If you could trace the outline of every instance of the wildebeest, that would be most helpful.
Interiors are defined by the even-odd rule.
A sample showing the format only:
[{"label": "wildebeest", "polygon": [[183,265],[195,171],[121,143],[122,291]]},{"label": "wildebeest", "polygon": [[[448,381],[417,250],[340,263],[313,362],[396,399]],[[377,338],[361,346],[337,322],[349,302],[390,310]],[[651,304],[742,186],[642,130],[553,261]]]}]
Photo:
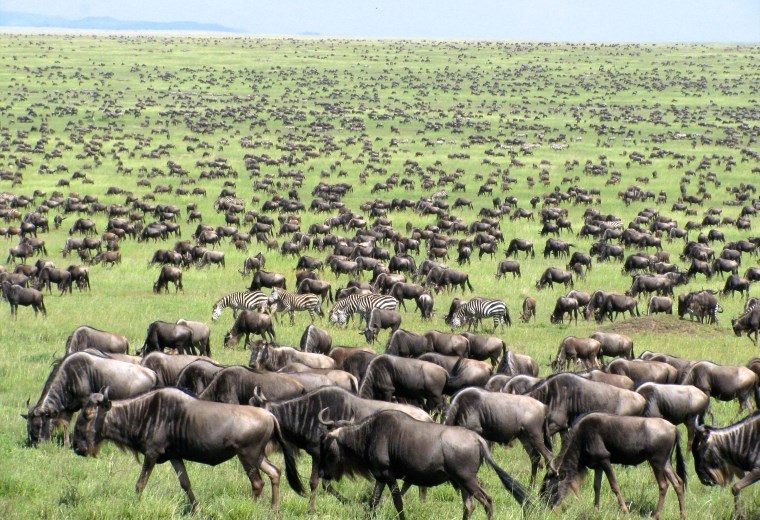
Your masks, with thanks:
[{"label": "wildebeest", "polygon": [[[416,419],[426,422],[433,421],[428,414],[416,407],[408,405],[371,400],[358,397],[343,389],[334,387],[324,387],[291,399],[278,401],[262,391],[255,394],[250,400],[250,405],[262,407],[274,415],[280,424],[284,438],[298,448],[306,451],[312,458],[312,470],[310,480],[310,495],[309,510],[314,511],[319,478],[319,454],[320,442],[324,432],[324,426],[317,420],[322,410],[327,409],[332,421],[346,421],[353,420],[360,421],[382,410],[396,410],[401,411]],[[330,492],[337,495],[329,482],[325,482],[325,488]]]},{"label": "wildebeest", "polygon": [[316,353],[302,352],[290,347],[275,347],[262,342],[253,346],[249,364],[252,368],[276,371],[292,363],[300,363],[309,367],[317,369],[335,369],[335,362],[331,357]]},{"label": "wildebeest", "polygon": [[520,317],[523,322],[528,323],[532,317],[536,321],[536,300],[531,297],[525,297],[523,301],[522,308],[522,313]]},{"label": "wildebeest", "polygon": [[647,399],[647,404],[643,415],[647,417],[660,417],[676,425],[685,424],[688,434],[688,449],[691,449],[695,431],[696,419],[702,419],[709,406],[709,396],[697,388],[691,385],[663,384],[648,382],[638,386],[635,391]]},{"label": "wildebeest", "polygon": [[329,301],[331,304],[334,300],[331,284],[328,282],[323,280],[305,279],[298,283],[296,294],[317,294],[321,299],[321,301]]},{"label": "wildebeest", "polygon": [[739,493],[746,487],[760,480],[760,413],[756,413],[739,422],[724,428],[717,428],[697,425],[692,451],[696,472],[701,483],[707,486],[727,486],[735,476],[740,478],[731,488],[735,506],[735,519],[744,518],[740,504]]},{"label": "wildebeest", "polygon": [[571,323],[574,317],[577,325],[578,315],[578,309],[579,305],[577,300],[573,298],[559,297],[556,302],[552,315],[550,317],[550,321],[552,324],[563,323],[565,314],[567,314]]},{"label": "wildebeest", "polygon": [[180,373],[186,366],[200,358],[194,355],[168,354],[157,351],[148,354],[141,360],[140,365],[153,371],[156,375],[156,388],[168,386],[175,386]]},{"label": "wildebeest", "polygon": [[37,274],[37,288],[41,290],[43,286],[47,288],[49,295],[51,292],[51,284],[55,282],[62,295],[67,291],[71,294],[73,286],[71,273],[67,270],[54,268],[49,266],[44,266]]},{"label": "wildebeest", "polygon": [[605,371],[612,374],[624,375],[630,378],[637,384],[648,382],[652,382],[664,384],[673,384],[677,382],[678,376],[678,371],[672,366],[664,362],[647,360],[618,358],[613,360],[605,367]]},{"label": "wildebeest", "polygon": [[153,287],[153,292],[157,294],[161,292],[162,288],[167,293],[169,292],[168,285],[171,281],[175,286],[175,294],[180,290],[184,291],[182,281],[182,272],[180,268],[169,265],[163,265],[158,278]]},{"label": "wildebeest", "polygon": [[[283,439],[277,420],[268,412],[253,407],[215,403],[199,400],[179,389],[165,388],[139,397],[111,402],[108,392],[91,394],[75,425],[74,450],[78,455],[96,456],[103,441],[109,441],[134,453],[142,453],[144,457],[142,470],[136,486],[137,494],[142,492],[155,465],[170,461],[195,512],[201,509],[191,489],[184,459],[215,466],[237,455],[249,479],[254,499],[259,497],[264,487],[259,471],[263,471],[269,478],[272,485],[272,508],[279,507],[279,485],[280,471],[265,458],[265,449],[270,441],[276,442],[282,450],[285,458],[287,479],[292,489],[302,495],[304,491],[297,472],[295,453]],[[135,422],[132,417],[144,417],[145,421]]]},{"label": "wildebeest", "polygon": [[647,315],[651,315],[661,313],[673,314],[673,301],[670,297],[662,296],[652,296],[649,301],[647,305]]},{"label": "wildebeest", "polygon": [[262,371],[241,366],[229,366],[217,371],[213,378],[199,395],[200,399],[233,404],[247,404],[257,390],[264,392],[273,399],[288,399],[304,394],[307,390],[302,383],[289,375],[268,371]]},{"label": "wildebeest", "polygon": [[700,323],[707,317],[707,323],[717,324],[717,313],[723,312],[718,302],[715,292],[708,290],[703,290],[678,295],[678,316],[682,319],[691,308],[697,307],[699,311]]},{"label": "wildebeest", "polygon": [[634,344],[632,339],[627,336],[615,333],[595,332],[589,337],[600,342],[601,346],[599,353],[599,360],[602,361],[604,356],[613,357],[623,357],[627,359],[631,359],[635,356],[634,351]]},{"label": "wildebeest", "polygon": [[7,300],[10,306],[11,314],[14,318],[18,318],[18,306],[32,306],[36,317],[39,311],[45,318],[47,314],[44,302],[44,297],[42,293],[36,289],[26,288],[15,284],[11,284],[7,281],[2,283],[2,290],[3,298]]},{"label": "wildebeest", "polygon": [[227,367],[205,358],[198,358],[185,366],[176,377],[176,387],[187,391],[194,395],[200,395],[214,378],[217,373]]},{"label": "wildebeest", "polygon": [[514,278],[521,277],[521,273],[520,266],[519,262],[507,260],[501,260],[497,266],[496,277],[497,279],[501,279],[502,276],[507,273],[512,273]]},{"label": "wildebeest", "polygon": [[484,459],[496,472],[505,487],[521,505],[526,499],[526,490],[494,462],[484,439],[474,432],[463,428],[419,421],[399,411],[382,411],[358,423],[340,426],[323,436],[320,453],[320,468],[324,477],[339,480],[342,476],[358,474],[373,477],[376,483],[370,505],[371,510],[375,509],[386,485],[390,488],[399,518],[404,519],[402,492],[396,483],[399,478],[404,480],[404,491],[411,485],[430,487],[449,482],[462,493],[465,520],[470,517],[473,508],[472,497],[483,504],[488,518],[492,518],[493,508],[492,501],[478,481],[477,472]]},{"label": "wildebeest", "polygon": [[[631,317],[640,316],[638,305],[636,298],[629,296],[611,293],[604,296],[599,304],[594,307],[596,314],[596,319],[598,323],[602,323],[606,316],[611,322],[620,314],[629,313]],[[588,310],[591,305],[586,307]],[[596,294],[601,292],[598,290]]]},{"label": "wildebeest", "polygon": [[516,255],[518,251],[522,251],[526,253],[526,258],[529,254],[531,257],[535,257],[535,253],[533,245],[531,241],[520,239],[512,239],[509,243],[506,251],[505,252],[506,257],[509,258],[512,254]]},{"label": "wildebeest", "polygon": [[[741,333],[746,333],[748,338],[757,346],[758,342],[758,336],[760,332],[760,306],[756,306],[749,311],[746,312],[736,319],[732,319],[732,329],[737,337],[741,337]],[[752,334],[754,334],[754,339],[752,338]]]},{"label": "wildebeest", "polygon": [[461,426],[476,432],[488,441],[508,445],[516,438],[522,443],[531,461],[531,475],[530,486],[535,485],[535,479],[541,457],[543,457],[547,466],[551,466],[553,459],[551,443],[545,428],[548,411],[546,405],[526,396],[492,392],[477,388],[467,388],[458,393],[452,400],[444,421],[445,425]]},{"label": "wildebeest", "polygon": [[54,426],[62,426],[64,430],[64,442],[67,448],[69,444],[68,427],[71,416],[83,406],[90,394],[107,386],[111,388],[114,395],[126,398],[146,392],[156,385],[156,374],[151,370],[133,364],[83,352],[78,352],[59,359],[55,362],[36,404],[29,408],[26,417],[29,443],[36,446],[39,442],[49,440]]},{"label": "wildebeest", "polygon": [[565,285],[565,287],[573,287],[573,280],[571,272],[556,268],[551,267],[546,269],[535,285],[538,290],[542,289],[547,285],[552,289],[554,283],[560,283]]},{"label": "wildebeest", "polygon": [[469,357],[469,342],[467,338],[460,334],[453,334],[436,331],[426,331],[423,335],[429,343],[433,351],[445,355],[450,355],[462,357]]},{"label": "wildebeest", "polygon": [[550,437],[559,432],[565,432],[579,416],[588,412],[599,411],[621,415],[629,415],[634,416],[642,414],[646,404],[644,397],[634,392],[603,383],[592,381],[571,373],[564,372],[550,376],[530,390],[527,394],[543,403],[549,407],[548,427]]},{"label": "wildebeest", "polygon": [[129,348],[129,344],[127,338],[121,335],[96,329],[88,326],[80,326],[73,331],[71,335],[66,339],[64,355],[85,350],[89,348],[93,348],[105,353],[128,354]]},{"label": "wildebeest", "polygon": [[146,337],[140,352],[144,356],[153,351],[168,349],[176,349],[179,354],[191,354],[195,355],[197,352],[194,345],[192,329],[184,325],[179,325],[175,323],[169,323],[161,321],[155,321],[148,326]]},{"label": "wildebeest", "polygon": [[460,335],[464,337],[469,341],[469,349],[468,358],[484,361],[489,360],[494,368],[498,365],[500,355],[506,355],[507,349],[506,343],[501,338],[494,336],[487,336],[465,332]]},{"label": "wildebeest", "polygon": [[372,308],[369,313],[369,317],[366,328],[361,332],[369,344],[373,344],[381,329],[390,329],[392,334],[399,329],[402,319],[401,315],[396,311],[377,308]]},{"label": "wildebeest", "polygon": [[201,356],[211,356],[210,345],[210,336],[211,332],[209,327],[205,323],[182,319],[178,319],[176,323],[180,325],[184,325],[190,328],[193,333],[193,342]]},{"label": "wildebeest", "polygon": [[391,333],[386,346],[385,353],[396,356],[416,358],[425,353],[433,351],[434,347],[430,341],[426,336],[402,329],[399,329]]},{"label": "wildebeest", "polygon": [[301,351],[305,352],[318,353],[328,355],[332,346],[332,339],[328,332],[310,323],[304,331],[301,337],[299,345]]},{"label": "wildebeest", "polygon": [[[679,442],[678,428],[661,418],[626,417],[596,412],[585,415],[574,422],[566,447],[557,463],[558,469],[557,473],[548,472],[542,486],[542,493],[548,500],[551,507],[557,507],[569,491],[578,492],[585,468],[594,469],[594,506],[598,509],[603,472],[605,474],[623,512],[628,513],[628,508],[621,494],[612,464],[637,465],[646,461],[652,466],[659,489],[659,498],[653,517],[659,519],[669,482],[674,488],[678,498],[681,515],[685,518],[684,503],[684,491],[686,483],[686,469]],[[671,464],[671,457],[676,451],[676,471]]]},{"label": "wildebeest", "polygon": [[421,403],[426,411],[439,410],[443,404],[443,398],[444,388],[448,379],[448,372],[441,367],[432,363],[389,355],[379,355],[373,359],[368,366],[360,387],[359,395],[365,398],[386,401],[392,401],[394,396],[398,399],[405,399],[412,403]]},{"label": "wildebeest", "polygon": [[448,395],[453,395],[460,390],[467,387],[483,387],[488,381],[491,375],[491,367],[486,363],[457,356],[445,355],[435,352],[430,352],[419,357],[419,360],[433,363],[447,370],[448,374],[448,379],[443,391]]},{"label": "wildebeest", "polygon": [[229,348],[234,347],[238,343],[241,336],[245,334],[245,343],[248,343],[251,334],[257,334],[261,336],[263,340],[274,341],[276,338],[273,326],[273,321],[270,315],[265,314],[253,311],[244,310],[239,314],[231,328],[224,337],[224,347]]},{"label": "wildebeest", "polygon": [[280,288],[286,289],[286,280],[284,275],[260,270],[254,273],[249,289],[249,291],[257,291],[264,287],[271,288],[279,287]]},{"label": "wildebeest", "polygon": [[693,385],[717,400],[725,401],[738,400],[740,405],[739,411],[750,408],[750,399],[754,393],[755,407],[760,410],[760,386],[758,386],[758,376],[749,368],[742,366],[720,365],[707,361],[701,361],[691,365],[685,372],[679,375],[679,383],[683,385]]},{"label": "wildebeest", "polygon": [[537,362],[528,355],[520,354],[506,349],[495,371],[495,374],[501,374],[511,376],[524,375],[528,375],[533,377],[537,377],[539,372],[539,367]]},{"label": "wildebeest", "polygon": [[746,294],[748,297],[750,289],[750,281],[735,274],[731,274],[726,280],[722,293],[726,297],[729,293],[733,296],[737,292],[739,292],[740,296]]},{"label": "wildebeest", "polygon": [[551,363],[551,368],[556,371],[565,370],[572,363],[573,366],[578,363],[582,363],[585,369],[598,368],[598,364],[597,360],[600,355],[601,343],[595,339],[591,338],[580,338],[572,336],[568,336],[561,341],[556,358]]}]

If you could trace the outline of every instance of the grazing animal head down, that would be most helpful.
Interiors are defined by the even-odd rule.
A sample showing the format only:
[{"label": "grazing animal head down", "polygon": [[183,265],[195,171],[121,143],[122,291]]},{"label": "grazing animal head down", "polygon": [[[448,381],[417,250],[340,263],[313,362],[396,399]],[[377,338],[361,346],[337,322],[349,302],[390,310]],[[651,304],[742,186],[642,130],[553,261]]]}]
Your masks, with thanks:
[{"label": "grazing animal head down", "polygon": [[77,455],[97,457],[101,445],[103,440],[102,432],[103,424],[107,415],[111,408],[111,402],[108,397],[108,388],[101,393],[92,394],[78,416],[74,430],[73,449]]},{"label": "grazing animal head down", "polygon": [[39,407],[29,406],[29,401],[27,401],[27,406],[28,410],[26,414],[21,415],[27,422],[28,444],[35,447],[41,442],[50,439],[52,427],[52,421],[56,419],[58,414],[57,412],[52,412],[44,407]]}]

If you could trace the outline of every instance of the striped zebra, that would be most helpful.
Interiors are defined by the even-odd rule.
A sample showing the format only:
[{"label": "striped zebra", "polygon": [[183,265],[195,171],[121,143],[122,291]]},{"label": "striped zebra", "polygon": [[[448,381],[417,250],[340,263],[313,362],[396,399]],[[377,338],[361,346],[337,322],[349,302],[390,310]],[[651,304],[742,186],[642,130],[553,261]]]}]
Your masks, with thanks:
[{"label": "striped zebra", "polygon": [[220,197],[216,199],[214,203],[214,207],[217,212],[225,211],[233,207],[239,207],[245,208],[245,199],[228,196],[226,197]]},{"label": "striped zebra", "polygon": [[446,190],[439,190],[431,195],[430,198],[434,201],[440,199],[447,199],[448,197]]},{"label": "striped zebra", "polygon": [[459,308],[453,315],[450,323],[452,330],[461,327],[466,323],[468,324],[468,331],[482,319],[489,317],[493,318],[494,330],[494,334],[498,325],[501,324],[501,329],[503,332],[505,324],[511,327],[511,320],[507,306],[503,301],[483,298],[474,298],[462,304]]},{"label": "striped zebra", "polygon": [[233,309],[233,317],[237,317],[238,310],[255,310],[262,312],[266,309],[267,297],[262,291],[246,291],[244,292],[236,292],[228,294],[217,301],[213,306],[211,320],[214,321],[218,320],[224,308],[229,307]]},{"label": "striped zebra", "polygon": [[321,298],[315,294],[309,293],[300,294],[292,293],[281,288],[273,288],[272,292],[266,301],[270,306],[277,305],[275,312],[288,312],[290,316],[290,323],[294,326],[294,315],[296,311],[307,311],[313,323],[315,313],[323,318],[321,307]]},{"label": "striped zebra", "polygon": [[336,324],[345,325],[350,317],[355,313],[359,313],[360,317],[359,326],[363,320],[368,323],[369,314],[373,308],[389,310],[396,310],[399,304],[398,300],[392,296],[370,293],[371,294],[351,295],[336,301],[329,314],[329,321]]}]

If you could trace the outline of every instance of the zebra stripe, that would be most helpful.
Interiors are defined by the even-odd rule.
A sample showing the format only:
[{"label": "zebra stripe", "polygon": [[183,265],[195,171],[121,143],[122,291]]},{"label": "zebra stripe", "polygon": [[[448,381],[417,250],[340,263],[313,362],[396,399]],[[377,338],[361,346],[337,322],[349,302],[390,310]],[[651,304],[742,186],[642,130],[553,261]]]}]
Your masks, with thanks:
[{"label": "zebra stripe", "polygon": [[294,325],[294,313],[297,311],[307,311],[313,323],[315,313],[321,317],[323,316],[321,309],[321,298],[313,293],[295,294],[280,288],[273,288],[272,292],[267,300],[270,305],[277,305],[276,312],[289,312],[291,325]]},{"label": "zebra stripe", "polygon": [[492,317],[494,326],[494,333],[499,323],[503,332],[505,323],[510,324],[508,311],[506,305],[503,301],[483,298],[474,298],[461,305],[459,309],[452,315],[451,324],[452,330],[456,328],[461,327],[467,322],[469,331],[475,323],[484,318]]},{"label": "zebra stripe", "polygon": [[377,308],[387,310],[397,310],[399,303],[397,299],[389,295],[373,294],[351,295],[336,301],[329,314],[329,319],[331,323],[336,323],[341,325],[345,325],[349,317],[358,312],[360,315],[360,326],[362,318],[368,323],[369,314],[373,308]]},{"label": "zebra stripe", "polygon": [[212,312],[211,320],[216,321],[220,316],[224,308],[229,307],[233,308],[233,316],[236,317],[239,310],[257,310],[262,313],[266,307],[267,297],[262,291],[247,291],[231,293],[221,298],[214,304]]}]

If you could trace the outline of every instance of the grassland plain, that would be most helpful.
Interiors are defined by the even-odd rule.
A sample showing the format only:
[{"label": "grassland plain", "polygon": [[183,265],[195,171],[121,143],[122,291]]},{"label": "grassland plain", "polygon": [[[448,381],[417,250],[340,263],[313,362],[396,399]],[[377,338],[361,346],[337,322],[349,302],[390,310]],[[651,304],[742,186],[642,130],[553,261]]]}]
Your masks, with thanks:
[{"label": "grassland plain", "polygon": [[[253,181],[288,170],[306,172],[300,197],[308,205],[317,182],[350,182],[355,188],[342,201],[355,212],[364,200],[425,197],[419,174],[461,173],[475,209],[456,212],[469,223],[492,199],[474,196],[483,178],[508,171],[516,181],[510,192],[524,208],[531,197],[553,190],[568,175],[577,186],[602,192],[596,208],[630,221],[644,204],[623,205],[616,193],[646,176],[646,189],[669,194],[669,204],[657,208],[684,224],[688,217],[671,211],[682,178],[706,156],[723,186],[707,185],[714,198],[705,204],[723,208],[723,216],[737,218],[741,207],[723,207],[726,187],[756,181],[757,161],[740,150],[757,150],[760,49],[756,46],[561,45],[478,42],[359,41],[346,40],[0,34],[0,162],[4,171],[22,174],[23,184],[0,183],[1,191],[30,194],[36,190],[97,196],[102,203],[124,203],[124,196],[105,196],[108,186],[119,186],[142,197],[152,189],[136,185],[141,178],[178,188],[180,179],[163,176],[171,159],[197,180],[208,159],[224,158],[237,175],[237,193],[253,209],[252,196],[266,200],[272,193],[252,191]],[[127,335],[133,348],[141,346],[149,322],[184,317],[208,322],[213,301],[248,284],[237,271],[246,255],[225,244],[227,269],[187,270],[184,294],[154,295],[150,290],[158,271],[145,268],[154,250],[174,244],[124,241],[120,266],[91,268],[92,292],[47,296],[48,319],[34,319],[26,308],[14,322],[6,311],[0,317],[0,516],[6,518],[171,518],[186,514],[185,498],[170,467],[158,467],[140,500],[133,493],[140,466],[128,455],[108,446],[97,460],[79,458],[56,442],[33,449],[25,447],[24,402],[37,399],[53,360],[62,354],[65,337],[82,323]],[[484,258],[467,267],[477,295],[504,299],[516,323],[500,335],[514,349],[540,361],[542,376],[562,337],[597,331],[596,324],[550,325],[549,314],[562,289],[536,291],[534,283],[546,267],[565,263],[541,257],[540,223],[502,220],[503,236],[533,239],[540,251],[535,260],[521,259],[523,278],[495,281],[496,259]],[[743,300],[723,297],[719,326],[698,325],[671,317],[639,318],[602,326],[634,337],[636,353],[648,349],[721,363],[744,364],[758,352],[747,339],[733,337],[728,319],[739,314]],[[206,518],[307,516],[307,501],[285,489],[279,514],[269,512],[268,497],[252,505],[249,484],[236,460],[214,468],[189,463],[189,476]],[[701,486],[690,463],[686,506],[689,516],[730,518],[733,510],[730,491]],[[618,469],[618,478],[633,515],[647,515],[656,505],[657,490],[649,467]],[[529,517],[616,518],[622,515],[605,483],[600,510],[593,510],[591,483],[587,478],[578,500],[569,499],[561,512],[531,511]],[[369,482],[340,482],[346,505],[321,493],[316,506],[320,518],[364,518]],[[424,504],[410,493],[405,503],[410,518],[454,518],[461,515],[461,498],[450,486],[433,488]],[[577,289],[624,291],[631,283],[618,264],[596,264],[586,280],[576,282]],[[155,194],[156,204],[197,202],[207,224],[225,224],[211,206],[225,179],[199,180],[209,198]],[[225,364],[246,364],[248,353],[220,346],[233,320],[228,311],[212,329],[212,357]],[[495,502],[495,518],[519,518],[521,511],[488,468],[479,473]],[[523,483],[528,481],[529,464],[521,447],[494,447],[497,460]],[[423,322],[411,311],[404,314],[404,327],[411,330],[446,329],[441,318],[455,294],[437,295],[435,321]],[[371,194],[370,187],[395,173],[414,179],[416,190]],[[58,266],[70,265],[60,252],[73,216],[61,228],[44,235],[51,258]],[[396,228],[436,224],[436,218],[408,211],[389,214]],[[267,252],[267,270],[285,273],[292,284],[296,261]],[[538,320],[524,325],[515,318],[525,295],[538,299]],[[309,318],[298,315],[295,327],[277,327],[278,341],[295,345]],[[335,344],[361,345],[355,326],[329,329]],[[593,176],[583,172],[587,163],[622,173],[620,185],[606,186],[609,175]],[[743,493],[747,513],[760,516],[760,486]],[[718,424],[728,424],[736,415],[735,403],[714,405]],[[722,288],[721,280],[698,278],[683,289]],[[250,179],[245,154],[258,156],[260,177]],[[550,184],[530,187],[526,179],[543,171],[549,172]],[[569,206],[569,216],[578,232],[585,206]],[[675,518],[678,506],[671,490],[663,515]],[[55,185],[79,171],[94,183],[71,180],[68,188]],[[304,212],[302,230],[327,216]],[[747,235],[732,227],[722,227],[728,241]],[[592,239],[571,237],[578,250],[587,251]],[[675,260],[683,243],[663,243]],[[393,506],[387,499],[379,516],[393,517]],[[698,176],[689,176],[688,193],[696,193]],[[300,457],[301,476],[308,475],[309,461]],[[99,231],[105,229],[106,216],[95,215]],[[525,143],[538,144],[529,155],[520,150]],[[644,164],[630,159],[634,150],[645,156]],[[361,172],[369,173],[366,186],[358,181]],[[183,223],[184,239],[195,227]],[[745,257],[743,269],[758,262]],[[333,274],[324,275],[337,288]]]}]

